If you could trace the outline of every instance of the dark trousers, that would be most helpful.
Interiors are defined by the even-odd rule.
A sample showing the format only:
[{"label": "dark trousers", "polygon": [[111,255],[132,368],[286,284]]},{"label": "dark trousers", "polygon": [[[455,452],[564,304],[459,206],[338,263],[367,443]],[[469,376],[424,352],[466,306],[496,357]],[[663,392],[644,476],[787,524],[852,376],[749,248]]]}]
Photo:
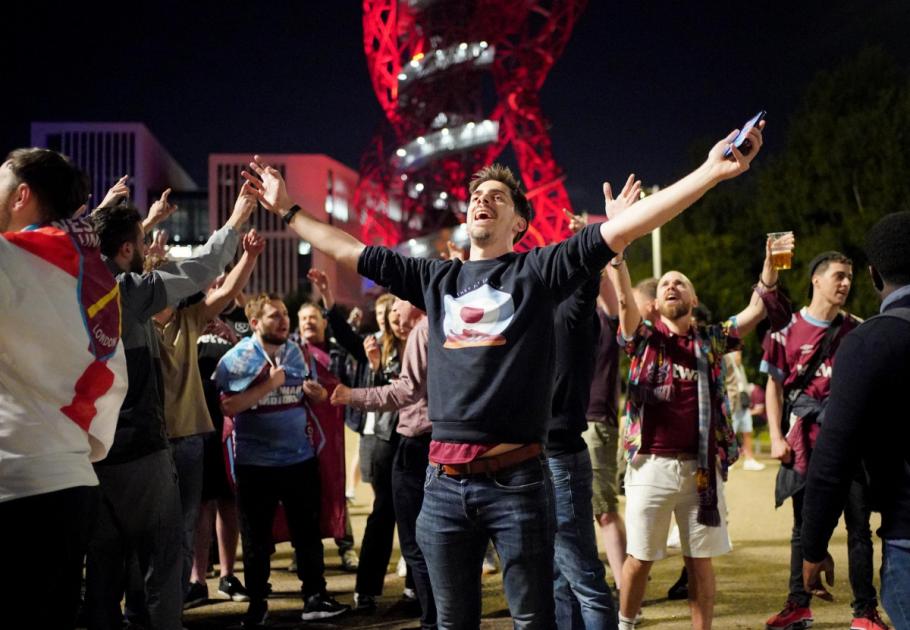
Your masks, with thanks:
[{"label": "dark trousers", "polygon": [[[873,581],[873,547],[869,522],[871,512],[869,507],[866,488],[861,482],[853,480],[843,514],[847,533],[849,579],[854,598],[851,605],[856,613],[877,605],[877,596]],[[791,539],[790,585],[790,597],[804,606],[808,606],[812,596],[803,588],[801,535],[804,489],[792,496],[794,515],[794,527]]]},{"label": "dark trousers", "polygon": [[184,589],[188,589],[194,556],[194,543],[196,526],[202,494],[204,443],[204,436],[200,434],[171,440],[170,445],[178,475],[178,487],[182,509],[184,534],[183,547],[182,581]]},{"label": "dark trousers", "polygon": [[98,520],[88,548],[86,568],[86,604],[89,630],[119,630],[122,624],[121,600],[123,596],[126,567],[131,554],[136,555],[145,590],[145,606],[149,626],[158,630],[181,630],[183,587],[181,581],[182,555],[182,519],[175,468],[170,452],[164,449],[126,463],[96,466],[102,497]]},{"label": "dark trousers", "polygon": [[6,567],[0,574],[0,608],[3,626],[10,628],[44,628],[65,629],[74,627],[80,600],[83,561],[91,531],[97,516],[100,494],[97,487],[80,486],[0,503],[0,520],[4,533],[0,543],[0,554]]},{"label": "dark trousers", "polygon": [[361,440],[373,440],[369,475],[374,493],[374,501],[371,512],[368,518],[361,546],[360,560],[354,592],[364,595],[378,596],[382,594],[384,579],[387,572],[392,549],[395,524],[395,511],[392,487],[392,466],[398,442],[398,434],[394,433],[391,440],[387,442],[374,436],[364,435]]},{"label": "dark trousers", "polygon": [[394,505],[402,554],[407,564],[421,608],[421,628],[425,630],[436,628],[436,608],[425,558],[417,543],[416,536],[416,523],[423,503],[424,487],[428,462],[430,434],[415,438],[402,437],[395,454],[392,472],[392,485],[394,497]]},{"label": "dark trousers", "polygon": [[270,570],[270,557],[273,550],[272,529],[278,502],[283,504],[297,563],[297,574],[302,584],[303,598],[325,591],[323,548],[319,524],[320,514],[320,481],[317,461],[314,457],[304,462],[287,466],[272,467],[243,465],[236,465],[237,495],[246,583],[251,600],[264,600],[267,595],[267,586]]}]

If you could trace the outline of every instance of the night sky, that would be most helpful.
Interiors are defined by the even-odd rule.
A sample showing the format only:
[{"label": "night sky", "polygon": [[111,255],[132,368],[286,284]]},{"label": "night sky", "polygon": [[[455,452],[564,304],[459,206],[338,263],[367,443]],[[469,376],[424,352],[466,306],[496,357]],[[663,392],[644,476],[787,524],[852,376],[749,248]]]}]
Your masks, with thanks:
[{"label": "night sky", "polygon": [[[363,54],[360,3],[353,0],[218,2],[186,0],[182,2],[146,2],[140,7],[94,3],[21,3],[1,21],[7,52],[2,67],[3,103],[0,118],[0,152],[28,144],[31,120],[142,121],[202,187],[206,185],[207,154],[215,152],[277,152],[326,153],[355,168],[382,118],[368,78]],[[906,67],[910,61],[910,3],[905,1],[668,2],[590,0],[563,55],[551,72],[541,94],[557,160],[567,175],[567,185],[576,209],[596,209],[601,205],[600,181],[621,182],[632,169],[647,183],[668,184],[693,165],[691,156],[761,109],[769,110],[766,149],[768,157],[781,148],[787,121],[812,77],[870,45],[879,45]]]}]

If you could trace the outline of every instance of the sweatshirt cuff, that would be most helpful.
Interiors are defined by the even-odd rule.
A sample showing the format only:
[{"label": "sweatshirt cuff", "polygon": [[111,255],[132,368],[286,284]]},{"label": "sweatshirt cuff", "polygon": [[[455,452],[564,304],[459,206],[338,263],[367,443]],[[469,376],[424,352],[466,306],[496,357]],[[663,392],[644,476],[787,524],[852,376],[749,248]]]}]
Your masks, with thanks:
[{"label": "sweatshirt cuff", "polygon": [[350,394],[351,400],[349,404],[351,406],[362,410],[367,398],[366,393],[366,388],[350,388]]},{"label": "sweatshirt cuff", "polygon": [[756,291],[764,304],[770,325],[773,332],[779,331],[786,327],[790,322],[792,318],[792,306],[789,300],[778,290],[767,291],[763,289],[760,285],[756,285]]}]

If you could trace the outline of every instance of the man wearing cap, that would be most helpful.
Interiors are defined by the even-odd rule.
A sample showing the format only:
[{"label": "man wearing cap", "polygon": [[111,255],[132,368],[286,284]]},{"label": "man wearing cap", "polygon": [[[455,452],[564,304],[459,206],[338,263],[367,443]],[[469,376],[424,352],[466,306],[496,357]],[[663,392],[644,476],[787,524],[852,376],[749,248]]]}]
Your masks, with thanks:
[{"label": "man wearing cap", "polygon": [[[801,533],[806,469],[815,438],[824,419],[826,405],[831,389],[831,375],[838,347],[845,336],[860,324],[860,320],[842,310],[849,294],[853,278],[852,261],[840,252],[830,251],[818,255],[810,264],[809,304],[793,315],[790,325],[768,338],[760,370],[769,376],[766,388],[766,401],[772,456],[781,461],[775,494],[776,504],[779,508],[788,497],[792,499],[794,523],[792,531],[789,594],[784,608],[765,622],[768,630],[797,630],[812,625],[811,596],[803,587]],[[852,628],[877,629],[886,628],[878,615],[876,592],[872,582],[872,545],[869,524],[870,513],[863,484],[856,477],[843,511],[848,535],[849,577],[854,596]],[[811,376],[805,374],[808,369],[814,372]]]}]

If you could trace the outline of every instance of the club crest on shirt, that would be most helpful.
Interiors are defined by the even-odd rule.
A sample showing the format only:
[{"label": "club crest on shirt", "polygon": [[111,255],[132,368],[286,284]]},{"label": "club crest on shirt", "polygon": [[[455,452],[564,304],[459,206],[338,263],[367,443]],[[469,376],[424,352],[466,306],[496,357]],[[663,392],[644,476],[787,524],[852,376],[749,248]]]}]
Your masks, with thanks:
[{"label": "club crest on shirt", "polygon": [[449,295],[444,296],[444,305],[445,315],[443,324],[446,340],[443,347],[451,349],[484,346],[497,346],[506,344],[507,340],[502,334],[509,327],[514,315],[514,303],[511,295],[487,285],[483,285],[456,298]]}]

